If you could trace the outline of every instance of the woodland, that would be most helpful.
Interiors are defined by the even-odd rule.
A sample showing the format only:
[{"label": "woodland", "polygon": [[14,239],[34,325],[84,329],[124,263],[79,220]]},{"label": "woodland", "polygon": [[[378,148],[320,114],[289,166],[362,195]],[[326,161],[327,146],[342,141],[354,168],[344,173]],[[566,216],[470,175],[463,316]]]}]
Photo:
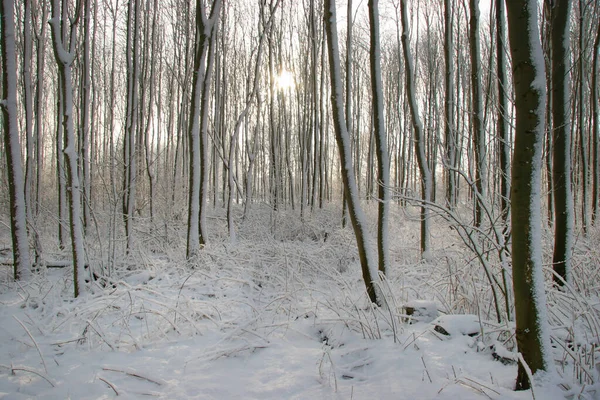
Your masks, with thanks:
[{"label": "woodland", "polygon": [[0,202],[0,397],[15,398],[293,398],[591,399],[600,397],[600,230],[600,96],[600,0],[0,0],[1,93]]}]

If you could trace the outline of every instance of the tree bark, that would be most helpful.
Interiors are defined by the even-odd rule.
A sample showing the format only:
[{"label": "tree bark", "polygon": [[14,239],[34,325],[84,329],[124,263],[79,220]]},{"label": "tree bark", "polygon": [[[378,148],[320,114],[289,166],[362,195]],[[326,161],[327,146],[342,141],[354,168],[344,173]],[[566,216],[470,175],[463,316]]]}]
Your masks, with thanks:
[{"label": "tree bark", "polygon": [[[74,297],[78,296],[85,285],[85,262],[83,229],[81,221],[81,190],[78,172],[77,153],[73,115],[73,93],[72,68],[75,56],[76,39],[75,34],[78,21],[78,15],[72,20],[67,40],[63,40],[61,29],[61,24],[66,24],[67,20],[63,17],[68,14],[67,6],[63,2],[62,17],[61,17],[59,0],[52,0],[52,17],[50,21],[55,56],[61,78],[62,107],[61,111],[64,133],[64,146],[62,150],[65,156],[65,161],[67,176],[67,188],[69,212],[69,219],[73,264]],[[75,10],[79,10],[79,3]]]},{"label": "tree bark", "polygon": [[486,155],[486,141],[483,123],[483,106],[481,82],[481,57],[479,33],[479,0],[469,0],[470,9],[469,36],[471,67],[472,110],[472,120],[473,132],[472,137],[475,162],[475,187],[479,195],[474,197],[475,219],[475,226],[481,226],[483,215],[483,210],[479,200],[480,195],[482,199],[486,197],[486,178],[487,174]]},{"label": "tree bark", "polygon": [[[569,37],[570,0],[558,0],[552,5],[551,16],[552,21],[551,46],[552,112],[553,130],[553,174],[555,227],[553,262],[553,267],[555,271],[562,279],[554,277],[555,282],[560,285],[571,281],[571,253],[573,230],[573,200],[571,180],[571,127],[569,111],[570,91],[570,42]],[[584,121],[579,121],[580,125]]]},{"label": "tree bark", "polygon": [[410,46],[408,32],[408,20],[406,6],[406,0],[400,0],[400,7],[402,27],[403,29],[401,38],[405,63],[406,93],[411,116],[415,139],[415,150],[417,161],[421,176],[421,225],[420,248],[423,256],[427,256],[429,251],[429,213],[428,204],[431,200],[432,186],[432,182],[431,173],[425,151],[425,139],[423,127],[420,117],[416,95],[416,91],[414,79],[414,69],[413,62],[409,46]]},{"label": "tree bark", "polygon": [[380,273],[385,274],[389,262],[388,257],[388,222],[389,218],[390,178],[388,149],[384,115],[384,99],[381,69],[381,53],[379,19],[379,0],[369,0],[368,6],[369,10],[370,32],[370,60],[371,84],[373,100],[374,128],[378,173],[377,177],[378,197],[378,223],[377,232],[378,266]]},{"label": "tree bark", "polygon": [[344,116],[343,93],[340,69],[340,61],[338,43],[335,0],[324,0],[324,21],[327,39],[329,61],[332,107],[334,127],[342,169],[342,178],[349,209],[349,214],[356,238],[363,278],[369,298],[372,302],[382,305],[384,300],[379,293],[376,261],[369,244],[366,218],[361,208],[353,167],[348,132]]},{"label": "tree bark", "polygon": [[[546,87],[545,89],[545,69],[539,34],[537,19],[537,0],[507,0],[507,12],[510,49],[513,62],[513,81],[515,93],[515,109],[516,113],[514,154],[512,165],[512,178],[511,199],[513,284],[516,321],[516,338],[519,351],[533,374],[541,370],[545,371],[551,367],[551,352],[545,307],[546,303],[542,266],[541,231],[541,184],[542,152],[544,132]],[[516,385],[517,390],[529,389],[531,385],[526,367],[519,363]]]},{"label": "tree bark", "polygon": [[208,102],[211,83],[214,54],[214,30],[220,14],[222,0],[213,0],[210,18],[206,17],[203,0],[196,0],[196,24],[192,97],[188,133],[190,150],[189,165],[190,170],[188,212],[187,259],[195,256],[200,251],[200,246],[206,244],[207,234],[205,221],[208,179],[209,174],[207,158]]},{"label": "tree bark", "polygon": [[17,105],[17,78],[15,32],[14,7],[14,0],[1,0],[0,5],[0,12],[2,28],[0,32],[2,64],[2,97],[0,104],[2,111],[4,147],[6,154],[10,204],[11,229],[13,256],[13,276],[15,280],[25,278],[30,274],[30,262],[26,216],[25,189],[25,182],[21,158],[21,145],[19,139]]}]

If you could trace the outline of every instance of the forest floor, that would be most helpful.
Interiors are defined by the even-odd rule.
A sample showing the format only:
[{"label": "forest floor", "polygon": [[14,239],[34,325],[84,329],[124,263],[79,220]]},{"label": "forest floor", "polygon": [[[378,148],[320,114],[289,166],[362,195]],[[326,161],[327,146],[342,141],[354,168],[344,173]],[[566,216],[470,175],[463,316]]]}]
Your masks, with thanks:
[{"label": "forest floor", "polygon": [[[442,219],[434,220],[432,235],[434,252],[423,262],[418,255],[419,226],[416,209],[393,209],[390,227],[391,267],[383,286],[389,308],[373,308],[366,299],[352,230],[340,227],[338,210],[314,211],[301,222],[297,211],[282,211],[276,216],[257,205],[250,218],[239,226],[235,244],[228,240],[223,212],[217,209],[211,217],[211,242],[191,265],[185,262],[185,225],[140,222],[135,251],[111,269],[110,283],[103,288],[97,283],[79,298],[73,300],[71,268],[44,268],[27,282],[12,282],[8,265],[0,269],[0,399],[89,399],[116,398],[211,399],[526,399],[599,398],[596,346],[598,342],[598,250],[587,243],[598,243],[598,235],[577,241],[577,267],[589,279],[566,297],[548,293],[553,336],[565,339],[554,348],[556,370],[535,380],[534,391],[513,392],[517,368],[512,350],[514,327],[511,323],[498,324],[495,319],[490,290],[480,264]],[[108,242],[108,232],[88,242],[90,265],[108,264],[107,250],[99,248]],[[426,300],[420,317],[408,318],[404,306],[416,300]],[[2,228],[0,247],[9,247],[10,233]],[[439,333],[434,326],[443,325],[450,335]]]}]

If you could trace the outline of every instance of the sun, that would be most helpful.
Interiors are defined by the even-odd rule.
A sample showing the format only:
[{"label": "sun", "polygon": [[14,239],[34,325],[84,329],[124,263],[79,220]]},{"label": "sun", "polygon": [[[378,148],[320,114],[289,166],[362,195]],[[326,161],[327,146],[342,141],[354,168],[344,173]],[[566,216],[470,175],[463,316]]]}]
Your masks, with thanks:
[{"label": "sun", "polygon": [[289,71],[282,69],[280,73],[277,75],[275,79],[277,87],[282,90],[289,89],[293,88],[295,86],[295,82],[293,74]]}]

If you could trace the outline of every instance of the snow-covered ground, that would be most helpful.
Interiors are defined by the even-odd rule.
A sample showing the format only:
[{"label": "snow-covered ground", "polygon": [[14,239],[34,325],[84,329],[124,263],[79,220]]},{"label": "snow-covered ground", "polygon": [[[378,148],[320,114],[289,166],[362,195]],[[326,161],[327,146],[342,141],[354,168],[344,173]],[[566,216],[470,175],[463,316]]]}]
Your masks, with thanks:
[{"label": "snow-covered ground", "polygon": [[[89,399],[112,398],[229,399],[531,399],[593,398],[598,395],[596,361],[573,363],[578,354],[597,353],[556,348],[557,371],[535,383],[534,391],[513,392],[517,366],[510,360],[513,327],[492,322],[494,314],[480,266],[440,220],[434,224],[434,255],[425,263],[417,260],[418,222],[408,220],[404,213],[396,211],[391,224],[391,252],[394,262],[383,290],[390,305],[387,309],[372,308],[366,300],[351,229],[338,227],[338,211],[317,212],[303,223],[291,212],[269,222],[269,214],[258,210],[239,229],[237,243],[231,245],[225,236],[224,221],[215,217],[212,240],[192,268],[184,262],[183,229],[161,239],[164,230],[139,231],[139,242],[147,244],[112,272],[113,283],[73,299],[70,268],[42,270],[30,282],[11,282],[9,268],[3,265],[0,276],[0,399]],[[591,332],[597,317],[589,314],[596,283],[583,286],[587,297],[570,296],[588,316],[572,314],[572,326],[555,326],[555,331]],[[404,304],[423,305],[423,315],[407,321]],[[572,341],[590,348],[598,336]],[[559,305],[556,294],[548,298]],[[442,334],[436,324],[452,335]]]}]

